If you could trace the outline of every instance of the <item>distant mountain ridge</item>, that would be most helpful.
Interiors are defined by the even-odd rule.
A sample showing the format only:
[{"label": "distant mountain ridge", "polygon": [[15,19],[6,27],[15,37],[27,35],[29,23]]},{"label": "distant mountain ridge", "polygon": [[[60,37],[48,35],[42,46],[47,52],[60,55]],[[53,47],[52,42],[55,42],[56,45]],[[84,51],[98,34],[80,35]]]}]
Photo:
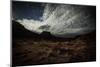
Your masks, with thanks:
[{"label": "distant mountain ridge", "polygon": [[40,34],[35,33],[28,30],[23,27],[25,26],[23,26],[17,22],[13,20],[12,23],[12,37],[15,38],[33,38],[38,39],[36,38],[41,39],[41,38],[44,39],[53,39],[51,40],[55,39],[53,40],[58,39],[56,40],[61,39],[67,39],[65,38],[56,37],[52,35],[50,34],[52,33],[48,32],[45,31]]},{"label": "distant mountain ridge", "polygon": [[81,37],[93,35],[95,34],[95,32],[94,30],[92,34],[92,32],[89,34],[81,35],[74,38],[65,38],[57,37],[53,36],[50,32],[47,32],[45,31],[40,34],[35,33],[28,30],[23,27],[25,26],[23,26],[17,22],[13,20],[12,23],[12,37],[13,39],[18,38],[31,38],[35,40],[45,39],[52,40],[57,40],[55,41],[61,40],[59,41],[71,40],[81,36]]}]

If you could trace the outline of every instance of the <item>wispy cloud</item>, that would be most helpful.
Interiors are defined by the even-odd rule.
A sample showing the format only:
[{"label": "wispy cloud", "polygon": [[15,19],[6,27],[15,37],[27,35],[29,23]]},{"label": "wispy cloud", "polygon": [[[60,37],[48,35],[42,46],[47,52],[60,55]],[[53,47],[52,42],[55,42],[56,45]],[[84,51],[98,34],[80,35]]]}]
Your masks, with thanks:
[{"label": "wispy cloud", "polygon": [[[42,18],[41,16],[42,21],[38,20],[30,19],[30,20],[25,18],[21,20],[20,19],[16,20],[21,24],[27,29],[33,32],[39,33],[39,34],[43,32],[43,31],[47,31],[51,33],[53,35],[60,37],[69,37],[74,36],[82,34],[85,34],[90,32],[94,30],[95,30],[95,18],[91,17],[92,14],[87,10],[89,10],[87,6],[70,5],[62,5],[48,4],[46,4],[42,6],[45,6],[43,14]],[[70,33],[70,36],[69,35]]]}]

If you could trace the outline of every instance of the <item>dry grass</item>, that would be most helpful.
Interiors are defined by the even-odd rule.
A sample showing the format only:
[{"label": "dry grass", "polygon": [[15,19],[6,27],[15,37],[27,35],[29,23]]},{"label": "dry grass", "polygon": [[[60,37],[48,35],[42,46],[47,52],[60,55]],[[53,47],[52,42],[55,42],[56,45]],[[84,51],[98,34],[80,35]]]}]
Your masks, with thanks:
[{"label": "dry grass", "polygon": [[51,40],[41,39],[35,40],[35,38],[22,38],[13,40],[13,64],[16,65],[23,65],[38,64],[44,64],[59,63],[63,63],[78,62],[91,61],[95,61],[96,46],[95,35],[96,37],[95,33],[91,33],[93,34],[83,35],[85,36],[80,36],[74,39],[67,40],[67,39],[63,41],[55,40],[57,41]]}]

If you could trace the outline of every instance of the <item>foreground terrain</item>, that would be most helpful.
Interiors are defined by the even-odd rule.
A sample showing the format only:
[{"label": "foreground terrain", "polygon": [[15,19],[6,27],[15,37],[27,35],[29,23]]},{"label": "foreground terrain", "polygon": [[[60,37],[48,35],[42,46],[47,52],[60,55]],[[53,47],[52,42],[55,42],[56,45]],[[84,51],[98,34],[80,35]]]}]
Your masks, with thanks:
[{"label": "foreground terrain", "polygon": [[95,61],[96,59],[96,36],[95,31],[85,35],[78,36],[74,38],[68,39],[70,38],[58,38],[51,35],[49,34],[51,33],[44,32],[43,34],[39,35],[31,32],[27,30],[22,27],[17,23],[15,22],[13,25],[13,30],[12,35],[13,33],[12,40],[12,61],[14,66],[19,65],[31,65],[42,64],[46,64],[63,63],[80,62],[91,61]]}]

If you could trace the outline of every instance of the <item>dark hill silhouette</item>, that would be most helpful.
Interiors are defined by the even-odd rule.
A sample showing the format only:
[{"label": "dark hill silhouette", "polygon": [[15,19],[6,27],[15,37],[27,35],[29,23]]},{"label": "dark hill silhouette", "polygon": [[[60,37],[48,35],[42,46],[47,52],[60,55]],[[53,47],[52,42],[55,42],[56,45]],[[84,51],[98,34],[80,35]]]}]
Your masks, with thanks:
[{"label": "dark hill silhouette", "polygon": [[13,20],[12,23],[12,33],[13,37],[19,38],[24,37],[35,37],[39,35],[37,34],[32,32],[24,28],[24,26],[23,26],[17,22]]},{"label": "dark hill silhouette", "polygon": [[28,30],[23,27],[25,26],[23,26],[17,22],[13,20],[12,23],[12,36],[14,39],[17,38],[31,38],[35,40],[45,39],[50,40],[57,41],[61,40],[59,41],[64,41],[68,40],[66,41],[76,39],[78,37],[84,37],[92,35],[95,35],[95,31],[92,32],[88,34],[78,36],[74,38],[66,38],[56,37],[50,34],[52,33],[48,32],[45,31],[40,34],[35,33]]},{"label": "dark hill silhouette", "polygon": [[39,39],[43,39],[56,40],[67,40],[65,39],[70,40],[72,38],[64,38],[56,37],[50,34],[52,33],[48,32],[45,31],[40,34],[35,33],[28,30],[23,27],[25,26],[23,26],[17,22],[13,20],[12,23],[12,37],[15,38],[30,38],[34,39],[35,37],[35,40]]}]

